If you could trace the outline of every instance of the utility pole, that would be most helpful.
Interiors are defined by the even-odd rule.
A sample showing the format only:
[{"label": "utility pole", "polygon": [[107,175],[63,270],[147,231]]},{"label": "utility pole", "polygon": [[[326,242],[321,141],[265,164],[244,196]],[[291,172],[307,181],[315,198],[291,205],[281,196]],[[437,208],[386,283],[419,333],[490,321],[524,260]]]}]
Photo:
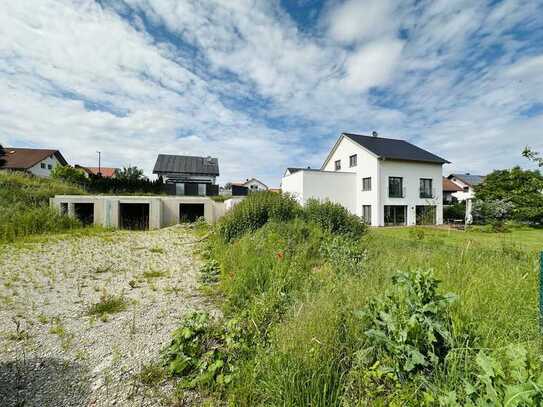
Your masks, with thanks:
[{"label": "utility pole", "polygon": [[101,175],[101,152],[99,151],[97,151],[98,155],[98,175]]}]

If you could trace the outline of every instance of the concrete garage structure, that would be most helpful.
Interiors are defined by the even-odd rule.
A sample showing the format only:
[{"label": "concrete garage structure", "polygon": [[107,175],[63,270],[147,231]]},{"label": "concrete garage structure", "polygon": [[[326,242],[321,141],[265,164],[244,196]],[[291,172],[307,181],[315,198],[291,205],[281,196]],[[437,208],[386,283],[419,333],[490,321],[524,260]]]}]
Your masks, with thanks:
[{"label": "concrete garage structure", "polygon": [[225,214],[227,210],[240,201],[240,198],[235,198],[222,202],[216,202],[206,197],[178,196],[139,196],[59,195],[50,199],[50,205],[62,212],[79,219],[86,224],[101,225],[105,227],[142,230],[151,229],[157,229],[186,221],[193,221],[202,216],[210,223],[214,223]]}]

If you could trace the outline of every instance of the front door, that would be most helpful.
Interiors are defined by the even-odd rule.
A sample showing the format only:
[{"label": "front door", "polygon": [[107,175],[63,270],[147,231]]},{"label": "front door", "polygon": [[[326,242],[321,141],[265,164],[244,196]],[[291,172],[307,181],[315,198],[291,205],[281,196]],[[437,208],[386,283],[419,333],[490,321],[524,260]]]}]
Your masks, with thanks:
[{"label": "front door", "polygon": [[385,208],[384,215],[384,222],[386,226],[391,226],[406,225],[407,213],[407,206],[395,205],[385,205],[384,210]]}]

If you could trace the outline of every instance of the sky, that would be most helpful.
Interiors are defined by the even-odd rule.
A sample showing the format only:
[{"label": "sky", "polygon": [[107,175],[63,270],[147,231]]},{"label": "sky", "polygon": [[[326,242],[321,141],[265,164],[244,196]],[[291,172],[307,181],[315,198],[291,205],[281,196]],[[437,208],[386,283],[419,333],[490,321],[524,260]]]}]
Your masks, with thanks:
[{"label": "sky", "polygon": [[59,149],[71,164],[97,166],[97,151],[101,151],[103,166],[138,165],[150,176],[158,153],[218,157],[222,183],[256,177],[271,186],[278,186],[286,166],[320,166],[341,132],[368,134],[375,130],[383,137],[405,139],[453,162],[443,172],[481,173],[516,165],[531,166],[520,154],[526,144],[543,153],[543,0],[403,0],[99,0],[5,0],[0,11],[0,143],[7,146]]}]

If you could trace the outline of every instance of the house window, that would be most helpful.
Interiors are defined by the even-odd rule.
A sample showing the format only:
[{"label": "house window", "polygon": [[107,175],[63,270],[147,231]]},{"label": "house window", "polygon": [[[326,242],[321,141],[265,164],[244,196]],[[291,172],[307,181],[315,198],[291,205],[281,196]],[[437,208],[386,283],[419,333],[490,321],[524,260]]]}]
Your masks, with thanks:
[{"label": "house window", "polygon": [[47,167],[49,170],[52,170],[52,165],[50,164],[48,164]]},{"label": "house window", "polygon": [[432,183],[432,179],[427,179],[421,178],[420,181],[420,198],[433,198]]},{"label": "house window", "polygon": [[371,225],[371,205],[363,205],[362,208],[362,216],[367,225]]},{"label": "house window", "polygon": [[349,157],[349,161],[350,167],[354,167],[357,166],[357,155],[355,154],[356,155],[352,155]]},{"label": "house window", "polygon": [[371,191],[371,177],[367,177],[362,179],[362,191]]},{"label": "house window", "polygon": [[336,171],[341,169],[341,160],[336,160],[335,163],[335,169]]},{"label": "house window", "polygon": [[44,169],[46,168],[46,164],[45,163],[41,163],[41,168]]},{"label": "house window", "polygon": [[468,191],[469,193],[469,187],[467,186],[463,188],[463,192],[467,193]]},{"label": "house window", "polygon": [[185,194],[185,184],[183,183],[176,183],[175,185],[175,189],[176,193],[174,193],[178,196],[184,196]]},{"label": "house window", "polygon": [[394,198],[402,198],[404,197],[403,188],[403,178],[401,177],[389,177],[389,197]]}]

